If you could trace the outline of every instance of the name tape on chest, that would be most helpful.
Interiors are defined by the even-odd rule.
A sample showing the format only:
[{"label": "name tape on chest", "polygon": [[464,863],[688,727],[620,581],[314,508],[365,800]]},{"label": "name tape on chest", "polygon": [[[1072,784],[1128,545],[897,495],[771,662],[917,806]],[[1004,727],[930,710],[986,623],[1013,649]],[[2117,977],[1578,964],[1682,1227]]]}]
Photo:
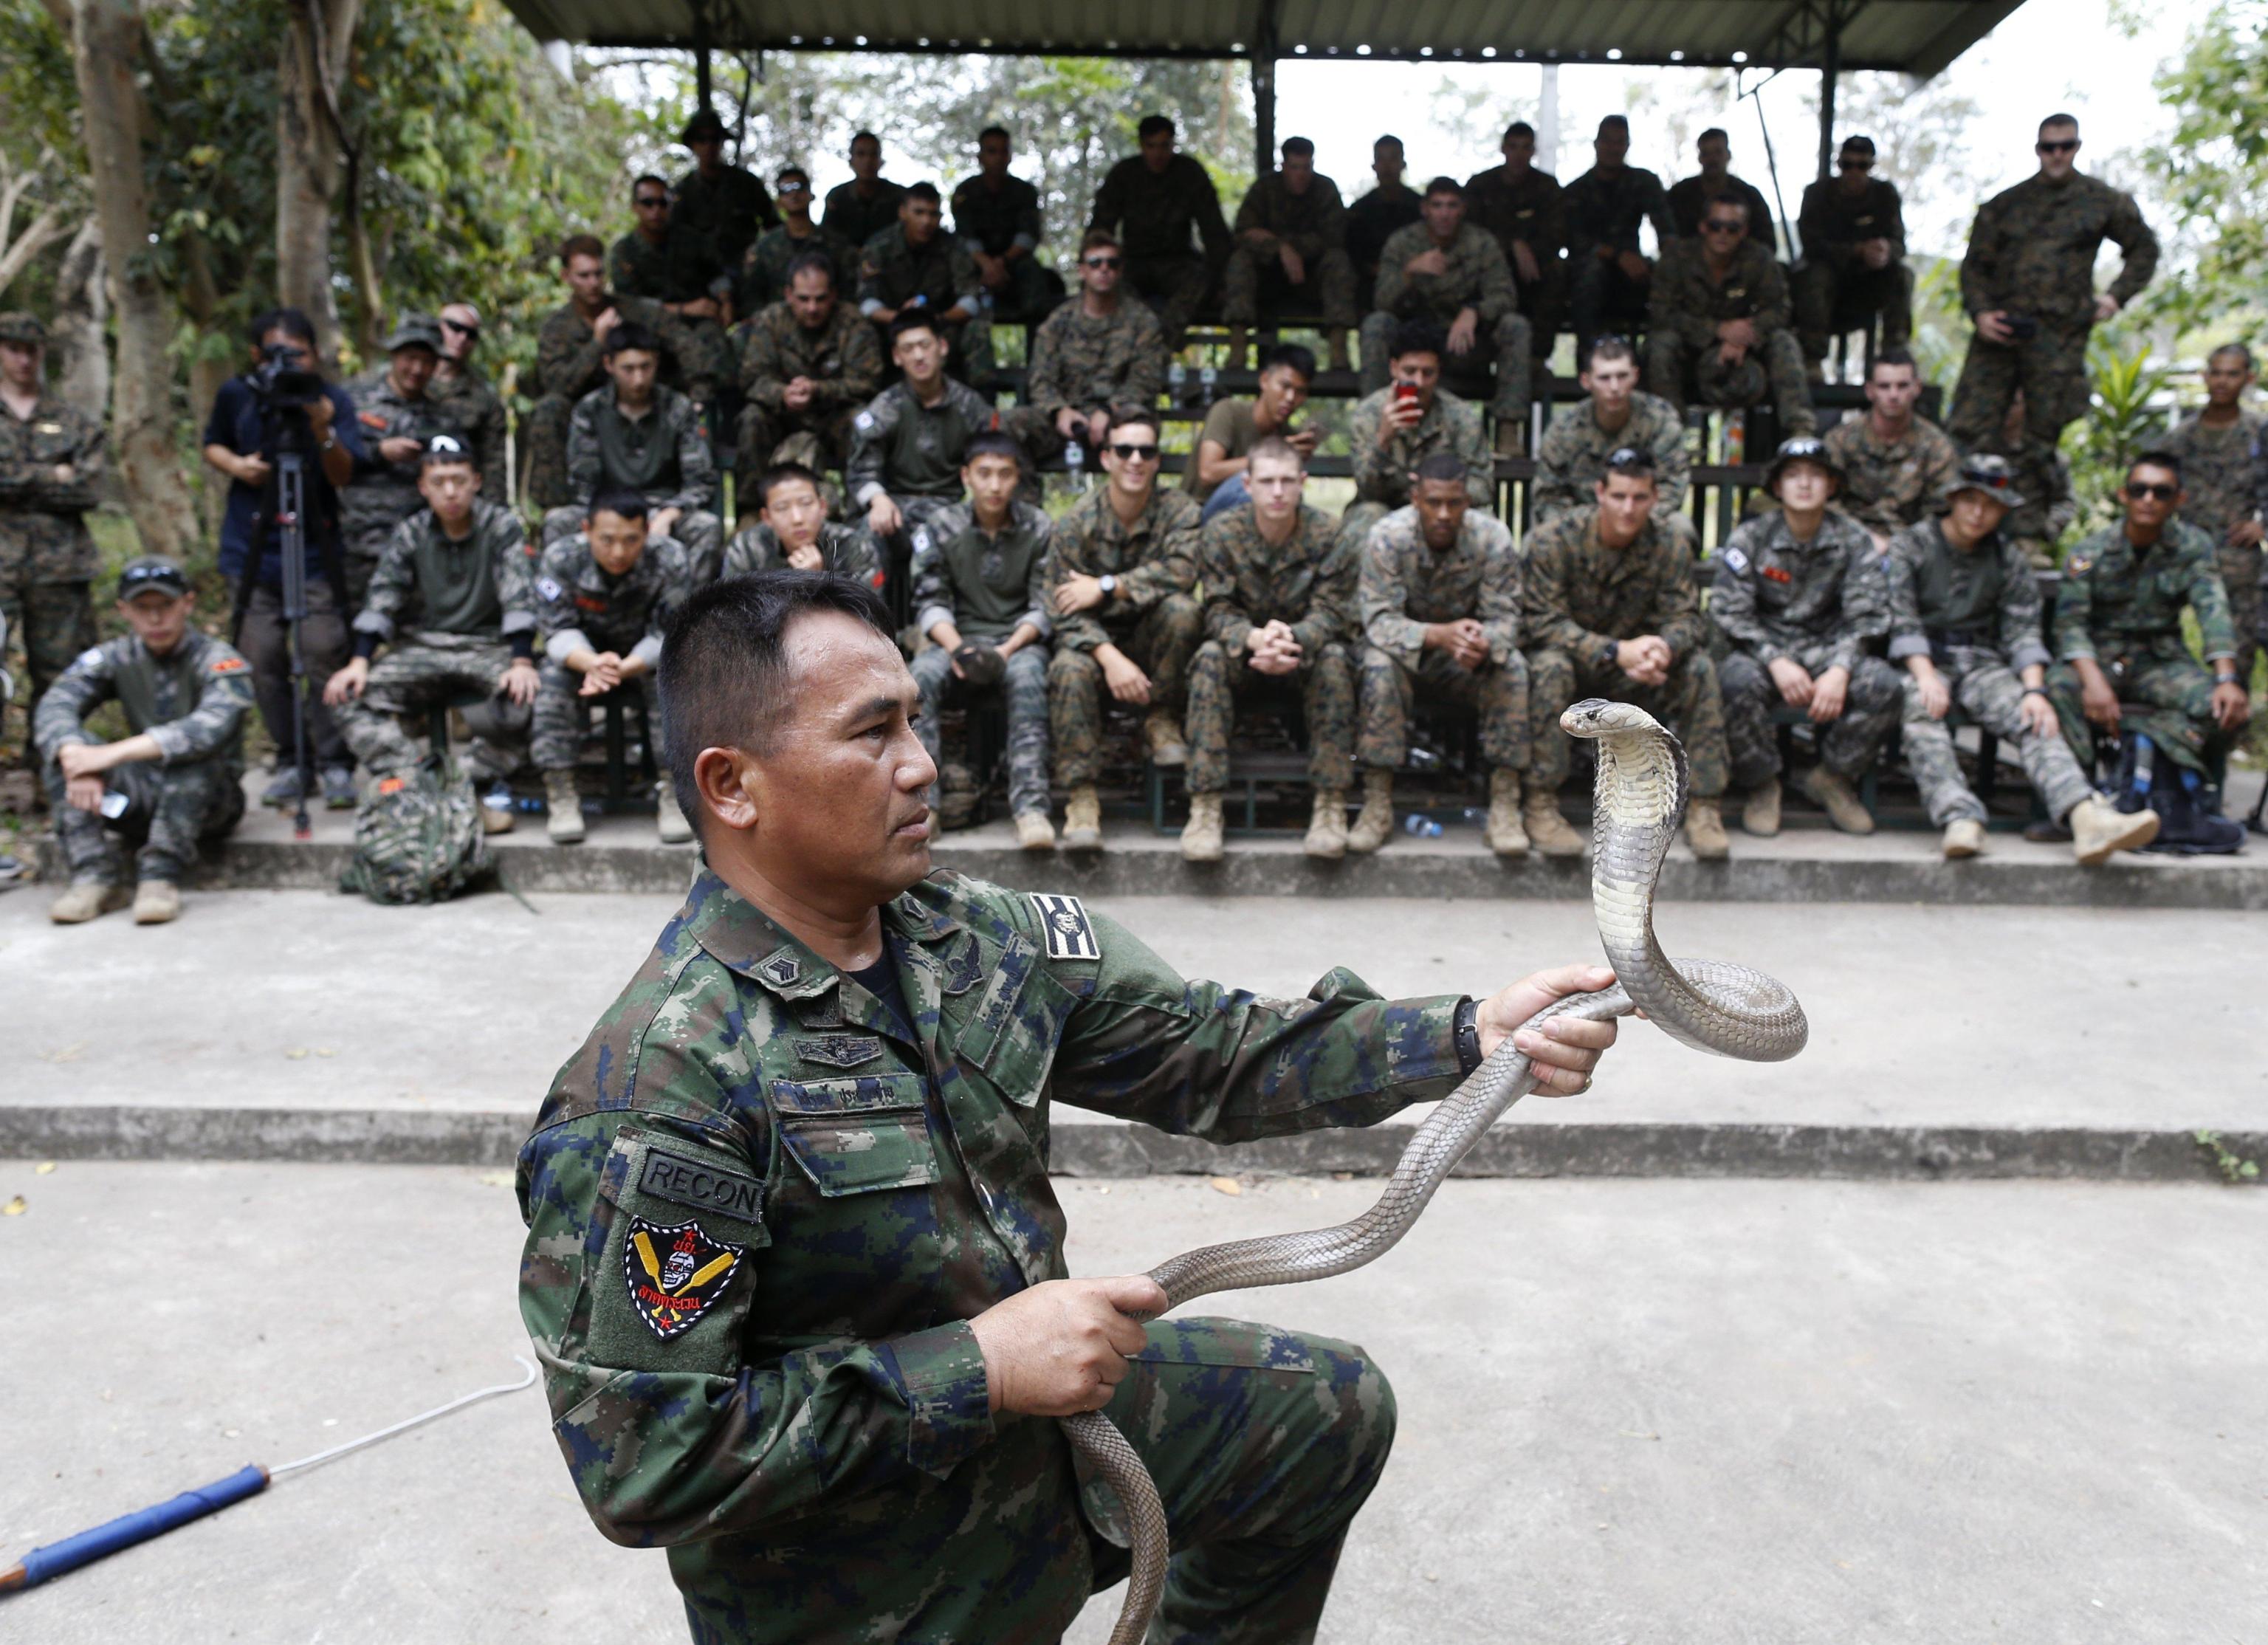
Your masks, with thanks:
[{"label": "name tape on chest", "polygon": [[1079,898],[1066,895],[1029,893],[1029,898],[1039,913],[1044,932],[1047,957],[1051,960],[1099,960],[1102,957],[1092,922]]}]

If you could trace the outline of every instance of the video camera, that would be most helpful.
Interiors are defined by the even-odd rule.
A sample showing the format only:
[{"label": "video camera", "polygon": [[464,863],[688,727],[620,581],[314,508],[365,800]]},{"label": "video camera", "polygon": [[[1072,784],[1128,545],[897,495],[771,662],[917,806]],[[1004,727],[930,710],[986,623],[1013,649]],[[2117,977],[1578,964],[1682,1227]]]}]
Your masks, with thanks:
[{"label": "video camera", "polygon": [[298,366],[294,363],[301,351],[291,343],[283,343],[270,344],[263,350],[261,363],[247,377],[266,407],[272,409],[304,409],[322,397],[325,385],[320,373]]}]

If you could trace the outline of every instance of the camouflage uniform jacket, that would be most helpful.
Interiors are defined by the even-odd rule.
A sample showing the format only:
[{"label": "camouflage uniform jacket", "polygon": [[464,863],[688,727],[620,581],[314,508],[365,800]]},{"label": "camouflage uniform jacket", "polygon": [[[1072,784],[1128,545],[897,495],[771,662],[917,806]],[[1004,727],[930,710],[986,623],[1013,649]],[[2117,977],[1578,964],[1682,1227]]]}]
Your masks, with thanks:
[{"label": "camouflage uniform jacket", "polygon": [[652,404],[644,418],[625,418],[616,409],[612,384],[588,394],[577,403],[569,430],[568,459],[571,493],[578,504],[588,505],[600,491],[621,487],[640,492],[651,508],[714,509],[718,492],[713,457],[699,407],[688,396],[656,385]]},{"label": "camouflage uniform jacket", "polygon": [[1670,402],[1642,391],[1632,392],[1630,415],[1621,428],[1610,432],[1600,427],[1593,403],[1587,399],[1559,408],[1553,415],[1539,446],[1534,485],[1534,513],[1538,522],[1558,513],[1594,505],[1596,482],[1604,476],[1608,458],[1624,446],[1646,451],[1653,459],[1658,493],[1657,516],[1682,511],[1690,484],[1690,465],[1685,424]]},{"label": "camouflage uniform jacket", "polygon": [[1864,191],[1855,197],[1844,193],[1832,180],[1808,184],[1803,194],[1798,224],[1803,259],[1808,262],[1830,264],[1839,269],[1849,269],[1855,262],[1859,243],[1879,237],[1890,242],[1893,262],[1905,255],[1905,238],[1899,191],[1889,181],[1870,178]]},{"label": "camouflage uniform jacket", "polygon": [[1196,586],[1201,508],[1183,490],[1154,484],[1145,506],[1131,525],[1123,523],[1110,504],[1108,485],[1090,491],[1053,525],[1050,587],[1074,575],[1116,577],[1116,592],[1102,605],[1056,619],[1057,645],[1065,649],[1089,653],[1114,638],[1105,621],[1122,623],[1150,609],[1169,594],[1190,593]]},{"label": "camouflage uniform jacket", "polygon": [[1085,413],[1125,402],[1153,406],[1165,386],[1167,354],[1162,329],[1149,305],[1129,293],[1110,315],[1096,317],[1085,314],[1082,299],[1075,296],[1060,304],[1032,335],[1026,395],[1027,402],[1050,421],[1066,407]]},{"label": "camouflage uniform jacket", "polygon": [[1640,225],[1651,220],[1660,246],[1665,249],[1675,237],[1675,226],[1669,215],[1666,192],[1657,174],[1646,169],[1624,166],[1610,178],[1593,168],[1567,186],[1565,201],[1570,255],[1586,256],[1601,244],[1620,251],[1638,251]]},{"label": "camouflage uniform jacket", "polygon": [[639,972],[556,1079],[520,1156],[517,1191],[528,1229],[520,1276],[520,1309],[545,1369],[556,1439],[595,1524],[617,1544],[668,1547],[674,1580],[705,1612],[748,1617],[747,1638],[846,1640],[892,1632],[883,1617],[952,1616],[976,1604],[954,1581],[973,1544],[1018,1550],[1019,1592],[985,1596],[1003,1645],[1057,1638],[1087,1600],[1091,1568],[1071,1457],[1054,1422],[990,1412],[986,1373],[968,1319],[1027,1287],[1065,1276],[1065,1216],[1047,1171],[1054,1100],[1219,1142],[1378,1120],[1455,1086],[1454,996],[1387,1002],[1343,969],[1294,1003],[1183,978],[1119,926],[1069,900],[1016,894],[941,870],[882,907],[886,946],[911,1023],[703,871]]},{"label": "camouflage uniform jacket", "polygon": [[2160,245],[2130,195],[2093,177],[2074,173],[2058,184],[2036,174],[1991,199],[1979,210],[1960,272],[1963,306],[1970,316],[1995,309],[2011,310],[2056,325],[2086,328],[2094,324],[2094,268],[2098,248],[2105,239],[2118,244],[2124,254],[2121,272],[2109,291],[2123,306],[2146,287],[2156,268]]},{"label": "camouflage uniform jacket", "polygon": [[1044,511],[1028,503],[1013,502],[1008,519],[997,533],[988,533],[976,521],[970,504],[949,505],[913,532],[912,598],[918,631],[925,635],[939,622],[951,623],[965,639],[1002,640],[1028,623],[1043,640],[1050,634],[1048,556],[1051,523]]},{"label": "camouflage uniform jacket", "polygon": [[1363,549],[1359,579],[1359,607],[1363,635],[1368,643],[1412,669],[1419,664],[1425,625],[1474,618],[1482,623],[1493,664],[1503,666],[1517,654],[1521,578],[1509,531],[1500,520],[1477,511],[1467,512],[1457,541],[1437,552],[1426,542],[1416,510],[1406,506],[1387,516],[1370,533]]},{"label": "camouflage uniform jacket", "polygon": [[1358,501],[1381,502],[1398,509],[1410,501],[1410,474],[1423,459],[1444,450],[1466,465],[1466,493],[1475,509],[1491,510],[1495,502],[1494,455],[1477,410],[1469,403],[1441,388],[1436,390],[1432,405],[1416,426],[1400,431],[1382,447],[1377,437],[1394,394],[1391,385],[1360,400],[1350,415],[1349,442]]},{"label": "camouflage uniform jacket", "polygon": [[1956,550],[1943,536],[1940,520],[1928,519],[1894,535],[1887,564],[1891,630],[1887,653],[1894,663],[1916,655],[1943,657],[1952,647],[1995,650],[2009,669],[2019,670],[2053,660],[2042,638],[2042,603],[2038,585],[2022,549],[2004,528],[1967,551]]},{"label": "camouflage uniform jacket", "polygon": [[[576,401],[607,382],[600,341],[587,321],[571,301],[550,313],[539,333],[534,379],[540,395]],[[688,347],[683,322],[652,299],[625,293],[610,293],[605,302],[624,321],[640,324],[653,331],[663,344],[663,380],[705,403],[715,398],[717,386],[703,380],[676,380],[673,373],[683,373],[688,361],[700,357],[699,350]]]},{"label": "camouflage uniform jacket", "polygon": [[598,564],[583,533],[553,542],[541,554],[531,585],[546,656],[556,664],[580,649],[638,657],[650,667],[659,663],[666,624],[693,592],[691,562],[674,538],[650,538],[638,560],[617,578]]},{"label": "camouflage uniform jacket", "polygon": [[1518,181],[1508,179],[1505,166],[1499,166],[1476,173],[1465,183],[1466,220],[1496,237],[1509,260],[1513,241],[1526,242],[1543,265],[1562,255],[1566,243],[1565,191],[1552,174],[1530,167]]},{"label": "camouflage uniform jacket", "polygon": [[475,369],[468,368],[447,378],[437,372],[427,386],[425,397],[446,408],[459,424],[471,445],[475,461],[482,479],[482,496],[490,502],[503,504],[508,498],[508,483],[505,452],[508,436],[508,418],[502,398],[488,379]]},{"label": "camouflage uniform jacket", "polygon": [[33,712],[33,740],[43,760],[52,761],[65,744],[102,741],[86,729],[85,721],[103,703],[119,702],[130,734],[149,734],[158,745],[163,766],[216,759],[232,773],[242,770],[241,733],[253,703],[251,667],[232,645],[191,627],[169,656],[158,658],[130,633],[105,641],[83,652],[40,699]]},{"label": "camouflage uniform jacket", "polygon": [[1410,260],[1436,247],[1429,230],[1422,221],[1395,232],[1381,252],[1373,299],[1375,307],[1402,318],[1429,318],[1447,325],[1466,307],[1472,307],[1484,328],[1517,309],[1517,293],[1504,249],[1491,233],[1466,221],[1446,250],[1447,267],[1440,275],[1406,275],[1403,268]]},{"label": "camouflage uniform jacket", "polygon": [[392,641],[404,627],[414,637],[430,633],[482,635],[491,638],[536,631],[537,621],[532,581],[533,557],[526,526],[511,509],[475,498],[468,535],[460,542],[450,539],[431,508],[422,508],[398,526],[380,553],[363,608],[352,621],[354,629]]},{"label": "camouflage uniform jacket", "polygon": [[1248,505],[1227,510],[1203,526],[1199,546],[1199,577],[1205,592],[1204,617],[1205,636],[1241,658],[1248,631],[1275,620],[1287,623],[1307,660],[1327,643],[1349,640],[1359,633],[1356,610],[1360,556],[1352,543],[1342,545],[1329,516],[1303,503],[1292,534],[1278,545],[1262,535],[1255,507]]},{"label": "camouflage uniform jacket", "polygon": [[1649,311],[1652,326],[1677,334],[1692,350],[1706,350],[1717,343],[1716,326],[1733,318],[1751,321],[1760,345],[1774,333],[1785,330],[1792,324],[1792,303],[1784,272],[1769,251],[1753,239],[1741,241],[1721,284],[1712,277],[1701,243],[1680,239],[1666,246],[1653,278]]},{"label": "camouflage uniform jacket", "polygon": [[840,299],[852,294],[859,271],[860,250],[837,232],[818,224],[810,234],[797,239],[784,223],[759,235],[741,258],[734,299],[739,309],[752,315],[786,297],[789,265],[808,252],[827,255],[834,267],[834,287]]},{"label": "camouflage uniform jacket", "polygon": [[1095,196],[1090,225],[1116,232],[1129,261],[1183,256],[1190,254],[1192,230],[1206,252],[1225,251],[1231,238],[1212,181],[1197,159],[1176,152],[1163,173],[1152,173],[1139,153],[1124,159],[1111,166]]},{"label": "camouflage uniform jacket", "polygon": [[2203,532],[2177,520],[2169,522],[2157,544],[2139,554],[2127,537],[2123,522],[2091,535],[2065,557],[2054,617],[2054,646],[2059,660],[2123,656],[2164,660],[2190,657],[2181,628],[2183,605],[2194,610],[2201,634],[2203,654],[2209,660],[2233,659],[2235,650],[2232,618],[2214,546]]},{"label": "camouflage uniform jacket", "polygon": [[1979,450],[2007,458],[2014,475],[2014,484],[2026,504],[2007,514],[2000,529],[2011,538],[2058,542],[2079,515],[2069,460],[2057,447],[2025,436],[2012,444],[1998,435],[1979,446]]},{"label": "camouflage uniform jacket", "polygon": [[1405,187],[1390,197],[1381,188],[1373,188],[1348,206],[1345,230],[1347,250],[1359,267],[1375,267],[1382,255],[1384,246],[1395,232],[1418,221],[1422,211],[1422,197]]},{"label": "camouflage uniform jacket", "polygon": [[1708,616],[1733,645],[1766,664],[1821,647],[1828,647],[1830,666],[1854,673],[1871,644],[1889,631],[1889,595],[1879,554],[1866,530],[1830,509],[1812,542],[1799,541],[1784,514],[1774,513],[1742,524],[1718,553]]},{"label": "camouflage uniform jacket", "polygon": [[607,266],[609,284],[617,291],[665,303],[682,303],[720,294],[725,274],[705,235],[689,225],[672,223],[659,246],[634,229],[618,239],[609,251]]},{"label": "camouflage uniform jacket", "polygon": [[1747,205],[1749,238],[1770,252],[1776,251],[1778,241],[1775,218],[1763,194],[1747,181],[1728,173],[1720,185],[1712,188],[1705,174],[1697,173],[1668,188],[1664,197],[1674,226],[1680,238],[1698,238],[1701,220],[1714,200],[1730,195]]},{"label": "camouflage uniform jacket", "polygon": [[442,432],[471,439],[460,418],[468,408],[463,401],[442,401],[426,392],[413,399],[401,395],[391,381],[390,365],[381,365],[346,385],[354,402],[364,457],[350,483],[339,492],[340,524],[350,542],[364,539],[379,527],[389,528],[425,505],[417,486],[423,453],[390,461],[379,454],[382,440],[405,436],[423,442]]},{"label": "camouflage uniform jacket", "polygon": [[1524,549],[1521,630],[1528,650],[1557,649],[1584,664],[1597,663],[1613,644],[1652,633],[1660,635],[1681,660],[1703,645],[1708,630],[1701,610],[1693,530],[1683,516],[1666,517],[1657,509],[1636,540],[1621,550],[1609,550],[1598,538],[1596,505],[1560,516],[1535,530]]},{"label": "camouflage uniform jacket", "polygon": [[845,487],[857,506],[867,507],[876,495],[960,496],[960,458],[970,437],[998,426],[998,409],[970,388],[949,378],[943,380],[943,395],[935,406],[924,407],[903,380],[883,390],[855,419],[844,472]]},{"label": "camouflage uniform jacket", "polygon": [[917,247],[908,242],[902,224],[882,231],[867,242],[863,251],[858,294],[859,307],[869,311],[877,306],[898,310],[918,304],[932,315],[941,316],[957,306],[974,315],[983,289],[979,269],[960,241],[940,231],[926,244]]},{"label": "camouflage uniform jacket", "polygon": [[2259,491],[2264,430],[2268,424],[2257,413],[2240,409],[2237,423],[2223,430],[2205,427],[2198,413],[2184,419],[2161,446],[2182,461],[2182,482],[2188,498],[2182,517],[2204,532],[2217,549],[2225,544],[2231,527],[2257,515],[2262,502]]},{"label": "camouflage uniform jacket", "polygon": [[847,404],[862,404],[874,397],[884,374],[881,348],[874,328],[849,304],[837,301],[824,326],[814,331],[804,328],[784,301],[771,305],[755,315],[740,341],[740,373],[741,390],[749,399],[770,409],[783,409],[787,384],[799,375],[811,380],[814,387],[809,413],[822,416]]},{"label": "camouflage uniform jacket", "polygon": [[1269,238],[1259,248],[1272,255],[1279,245],[1288,245],[1310,265],[1328,251],[1345,249],[1344,203],[1334,179],[1314,173],[1305,193],[1294,194],[1285,185],[1280,172],[1272,172],[1255,181],[1241,203],[1232,228],[1241,241],[1248,230],[1263,230]]},{"label": "camouflage uniform jacket", "polygon": [[[99,422],[51,395],[42,395],[28,419],[20,420],[0,407],[0,580],[24,575],[33,583],[92,581],[99,569],[99,553],[84,516],[95,507],[107,459],[107,439]],[[57,481],[53,471],[67,465],[73,470],[70,479]]]},{"label": "camouflage uniform jacket", "polygon": [[998,258],[1019,246],[1028,254],[1035,252],[1044,241],[1038,189],[1027,181],[1010,175],[1003,177],[998,190],[989,188],[982,173],[967,178],[955,188],[950,198],[954,234],[968,247]]},{"label": "camouflage uniform jacket", "polygon": [[859,197],[856,180],[831,188],[824,198],[821,221],[823,226],[837,234],[856,250],[862,250],[873,236],[898,224],[900,208],[906,193],[905,188],[887,179],[876,178],[876,194],[871,201]]},{"label": "camouflage uniform jacket", "polygon": [[776,225],[779,217],[768,189],[760,179],[740,166],[721,165],[715,179],[705,178],[696,166],[674,183],[671,225],[687,226],[703,238],[717,267],[728,270],[739,266],[745,250],[759,232]]},{"label": "camouflage uniform jacket", "polygon": [[1835,505],[1863,526],[1889,535],[1933,513],[1942,483],[1953,477],[1960,458],[1952,442],[1937,426],[1917,414],[1902,439],[1888,441],[1874,432],[1868,413],[1858,411],[1844,417],[1822,439],[1827,452],[1842,468],[1845,476]]},{"label": "camouflage uniform jacket", "polygon": [[[881,572],[873,538],[865,531],[840,522],[823,522],[816,543],[826,569],[836,574],[873,586],[879,585]],[[747,575],[786,567],[788,559],[773,528],[759,520],[739,531],[725,547],[719,578]]]}]

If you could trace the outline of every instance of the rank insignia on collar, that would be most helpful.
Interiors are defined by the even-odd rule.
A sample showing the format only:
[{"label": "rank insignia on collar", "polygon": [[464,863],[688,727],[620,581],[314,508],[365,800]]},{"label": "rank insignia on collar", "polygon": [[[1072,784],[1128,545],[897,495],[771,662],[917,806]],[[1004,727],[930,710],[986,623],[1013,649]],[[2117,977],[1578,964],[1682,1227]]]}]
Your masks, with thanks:
[{"label": "rank insignia on collar", "polygon": [[666,1228],[633,1214],[623,1250],[625,1283],[633,1309],[659,1339],[666,1341],[682,1333],[710,1310],[731,1280],[743,1258],[744,1248],[711,1241],[693,1221]]},{"label": "rank insignia on collar", "polygon": [[1100,946],[1090,920],[1079,898],[1065,895],[1031,894],[1030,900],[1039,913],[1044,928],[1047,957],[1052,960],[1071,959],[1101,960]]},{"label": "rank insignia on collar", "polygon": [[792,986],[800,976],[799,962],[791,954],[777,951],[754,968],[756,975],[764,980],[780,987]]}]

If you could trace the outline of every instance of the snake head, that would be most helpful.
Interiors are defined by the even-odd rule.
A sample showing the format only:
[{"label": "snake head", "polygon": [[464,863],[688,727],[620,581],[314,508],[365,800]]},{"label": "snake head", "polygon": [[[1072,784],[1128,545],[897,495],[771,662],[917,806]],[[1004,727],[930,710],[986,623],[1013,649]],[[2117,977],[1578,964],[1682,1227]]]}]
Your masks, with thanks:
[{"label": "snake head", "polygon": [[1564,712],[1559,721],[1561,728],[1570,735],[1588,739],[1598,739],[1618,734],[1660,731],[1660,724],[1647,712],[1632,704],[1595,697],[1578,701]]}]

